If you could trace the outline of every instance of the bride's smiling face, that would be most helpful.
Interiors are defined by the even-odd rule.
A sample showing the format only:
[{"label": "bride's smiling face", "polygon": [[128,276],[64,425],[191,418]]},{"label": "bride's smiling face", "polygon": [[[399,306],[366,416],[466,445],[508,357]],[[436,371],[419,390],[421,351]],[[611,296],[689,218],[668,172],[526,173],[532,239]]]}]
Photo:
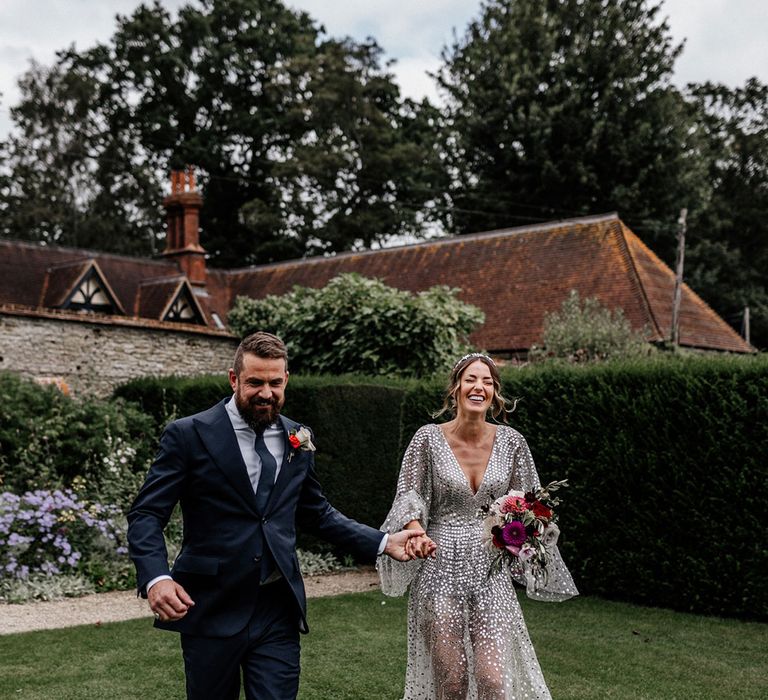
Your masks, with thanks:
[{"label": "bride's smiling face", "polygon": [[489,368],[485,362],[478,360],[468,365],[462,373],[456,397],[457,414],[469,416],[480,414],[485,415],[489,408],[494,394],[494,382]]}]

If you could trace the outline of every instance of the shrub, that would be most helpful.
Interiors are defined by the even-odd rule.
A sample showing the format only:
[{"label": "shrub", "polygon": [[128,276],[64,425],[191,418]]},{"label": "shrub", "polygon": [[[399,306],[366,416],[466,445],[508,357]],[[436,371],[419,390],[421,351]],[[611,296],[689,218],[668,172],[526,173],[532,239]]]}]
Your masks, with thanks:
[{"label": "shrub", "polygon": [[122,401],[77,400],[63,395],[52,387],[42,387],[35,383],[8,373],[0,373],[0,487],[17,494],[38,489],[76,488],[89,500],[126,507],[135,494],[155,449],[156,428],[151,418],[135,407]]},{"label": "shrub", "polygon": [[11,603],[25,603],[33,600],[48,601],[71,597],[77,597],[97,592],[96,588],[90,580],[79,574],[63,574],[52,576],[37,574],[26,579],[6,578],[0,578],[0,602]]},{"label": "shrub", "polygon": [[260,300],[238,297],[229,315],[229,322],[235,332],[244,336],[256,330],[268,330],[286,339],[292,370],[304,373],[358,373],[376,376],[423,376],[448,368],[455,359],[466,351],[468,334],[485,318],[480,310],[458,300],[458,290],[440,286],[415,294],[389,287],[380,281],[352,273],[339,275],[321,289],[294,287],[293,291],[281,297],[269,296]]},{"label": "shrub", "polygon": [[533,347],[528,356],[533,362],[549,358],[559,358],[574,362],[585,362],[611,359],[639,357],[650,354],[653,349],[640,333],[635,332],[619,307],[612,312],[601,305],[597,298],[588,298],[581,302],[577,291],[572,289],[569,296],[562,304],[560,310],[546,315],[544,320],[543,347]]},{"label": "shrub", "polygon": [[302,550],[298,548],[297,555],[301,572],[303,576],[314,576],[341,570],[345,567],[332,553],[328,552],[321,553]]},{"label": "shrub", "polygon": [[[149,377],[134,379],[115,388],[113,395],[115,399],[126,401],[146,414],[152,417],[154,424],[153,444],[159,435],[159,431],[169,422],[180,417],[193,414],[211,407],[223,398],[231,395],[232,391],[226,376],[222,374],[193,377]],[[291,388],[296,380],[291,376]]]}]

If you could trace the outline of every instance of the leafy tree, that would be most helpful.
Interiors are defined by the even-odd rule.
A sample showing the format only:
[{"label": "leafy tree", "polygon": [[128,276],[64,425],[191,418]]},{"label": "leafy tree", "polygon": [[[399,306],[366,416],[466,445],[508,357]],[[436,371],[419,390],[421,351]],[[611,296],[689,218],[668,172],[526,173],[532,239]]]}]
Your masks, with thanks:
[{"label": "leafy tree", "polygon": [[700,128],[706,137],[709,178],[713,185],[711,196],[691,224],[691,246],[686,263],[690,282],[694,288],[704,290],[707,298],[717,311],[732,322],[738,320],[745,305],[750,307],[752,322],[751,340],[757,347],[768,348],[768,281],[765,272],[768,267],[768,109],[768,86],[752,78],[742,87],[734,88],[708,83],[690,86],[690,99],[698,109]]},{"label": "leafy tree", "polygon": [[90,248],[106,248],[114,252],[130,254],[151,253],[155,251],[161,213],[158,200],[160,189],[155,173],[138,164],[128,168],[128,159],[134,151],[117,132],[112,134],[94,108],[99,86],[90,76],[66,69],[60,63],[48,68],[35,63],[20,81],[24,102],[12,110],[16,131],[1,147],[2,172],[0,180],[0,236]]},{"label": "leafy tree", "polygon": [[569,296],[562,304],[560,310],[546,315],[544,323],[543,346],[531,348],[530,359],[537,361],[550,358],[566,359],[572,362],[583,362],[645,356],[653,350],[641,334],[633,330],[620,307],[611,312],[595,298],[587,298],[582,302],[576,290],[571,290]]},{"label": "leafy tree", "polygon": [[485,317],[476,307],[461,302],[457,297],[459,290],[440,286],[415,294],[389,287],[380,281],[349,272],[334,278],[322,290],[295,286],[292,292],[280,297],[272,295],[260,300],[238,297],[229,315],[230,325],[237,334],[244,335],[259,330],[268,330],[286,339],[292,368],[300,372],[317,373],[362,373],[372,375],[425,376],[450,368],[452,362],[467,351],[467,336]]},{"label": "leafy tree", "polygon": [[451,192],[455,209],[449,225],[459,233],[503,227],[517,223],[616,210],[667,259],[673,259],[675,221],[682,205],[691,207],[691,193],[705,186],[696,156],[691,109],[670,83],[674,62],[682,47],[673,44],[666,21],[659,17],[659,5],[647,0],[489,0],[464,34],[443,52],[444,63],[437,76],[448,100],[448,124],[444,138],[455,180]]},{"label": "leafy tree", "polygon": [[[41,222],[29,235],[21,220],[10,219],[5,234],[80,244],[71,220],[87,210],[95,228],[100,222],[104,247],[115,250],[125,231],[125,222],[144,221],[155,236],[139,236],[147,249],[163,227],[159,196],[169,168],[196,164],[206,195],[201,217],[203,245],[211,252],[213,264],[238,265],[366,246],[394,235],[417,232],[429,218],[431,196],[421,183],[441,177],[431,124],[437,116],[433,108],[401,99],[375,40],[329,39],[306,13],[286,8],[279,0],[196,0],[172,16],[158,3],[140,6],[130,17],[119,17],[112,41],[83,52],[62,51],[52,69],[31,71],[22,82],[23,104],[12,113],[22,128],[11,145],[9,165],[15,185],[0,204],[7,211],[28,201],[19,217]],[[81,179],[86,198],[70,192]],[[109,235],[111,226],[122,223],[117,236]]]}]

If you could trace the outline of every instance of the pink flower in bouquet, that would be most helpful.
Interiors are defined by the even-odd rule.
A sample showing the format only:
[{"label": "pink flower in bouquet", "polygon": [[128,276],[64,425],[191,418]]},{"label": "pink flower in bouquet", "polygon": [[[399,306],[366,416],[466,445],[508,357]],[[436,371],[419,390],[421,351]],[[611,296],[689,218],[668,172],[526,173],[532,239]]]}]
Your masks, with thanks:
[{"label": "pink flower in bouquet", "polygon": [[515,495],[511,495],[505,499],[500,509],[502,513],[523,513],[528,509],[528,505],[526,502],[524,497]]},{"label": "pink flower in bouquet", "polygon": [[504,543],[507,548],[512,547],[519,548],[525,543],[527,536],[525,526],[520,521],[512,521],[502,526],[501,537]]},{"label": "pink flower in bouquet", "polygon": [[523,545],[525,546],[521,547],[517,556],[522,561],[526,561],[532,558],[536,555],[536,550],[532,547],[528,545]]},{"label": "pink flower in bouquet", "polygon": [[525,502],[525,494],[521,491],[510,491],[507,495],[502,497],[496,501],[497,506],[500,514],[504,515],[508,513],[524,513],[528,508]]}]

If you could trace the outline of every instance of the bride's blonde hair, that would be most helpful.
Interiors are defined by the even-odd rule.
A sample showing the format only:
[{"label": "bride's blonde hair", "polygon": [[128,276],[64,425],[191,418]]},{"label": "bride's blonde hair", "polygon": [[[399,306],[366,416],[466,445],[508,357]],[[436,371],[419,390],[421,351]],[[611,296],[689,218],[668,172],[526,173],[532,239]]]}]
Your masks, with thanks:
[{"label": "bride's blonde hair", "polygon": [[506,416],[515,409],[517,401],[510,401],[501,394],[501,384],[500,375],[496,364],[490,357],[482,353],[469,353],[458,360],[451,371],[442,406],[438,411],[432,414],[432,418],[437,418],[446,413],[456,416],[457,397],[463,372],[469,365],[478,360],[482,362],[489,368],[493,383],[493,396],[491,400],[490,412],[494,420],[506,423]]}]

